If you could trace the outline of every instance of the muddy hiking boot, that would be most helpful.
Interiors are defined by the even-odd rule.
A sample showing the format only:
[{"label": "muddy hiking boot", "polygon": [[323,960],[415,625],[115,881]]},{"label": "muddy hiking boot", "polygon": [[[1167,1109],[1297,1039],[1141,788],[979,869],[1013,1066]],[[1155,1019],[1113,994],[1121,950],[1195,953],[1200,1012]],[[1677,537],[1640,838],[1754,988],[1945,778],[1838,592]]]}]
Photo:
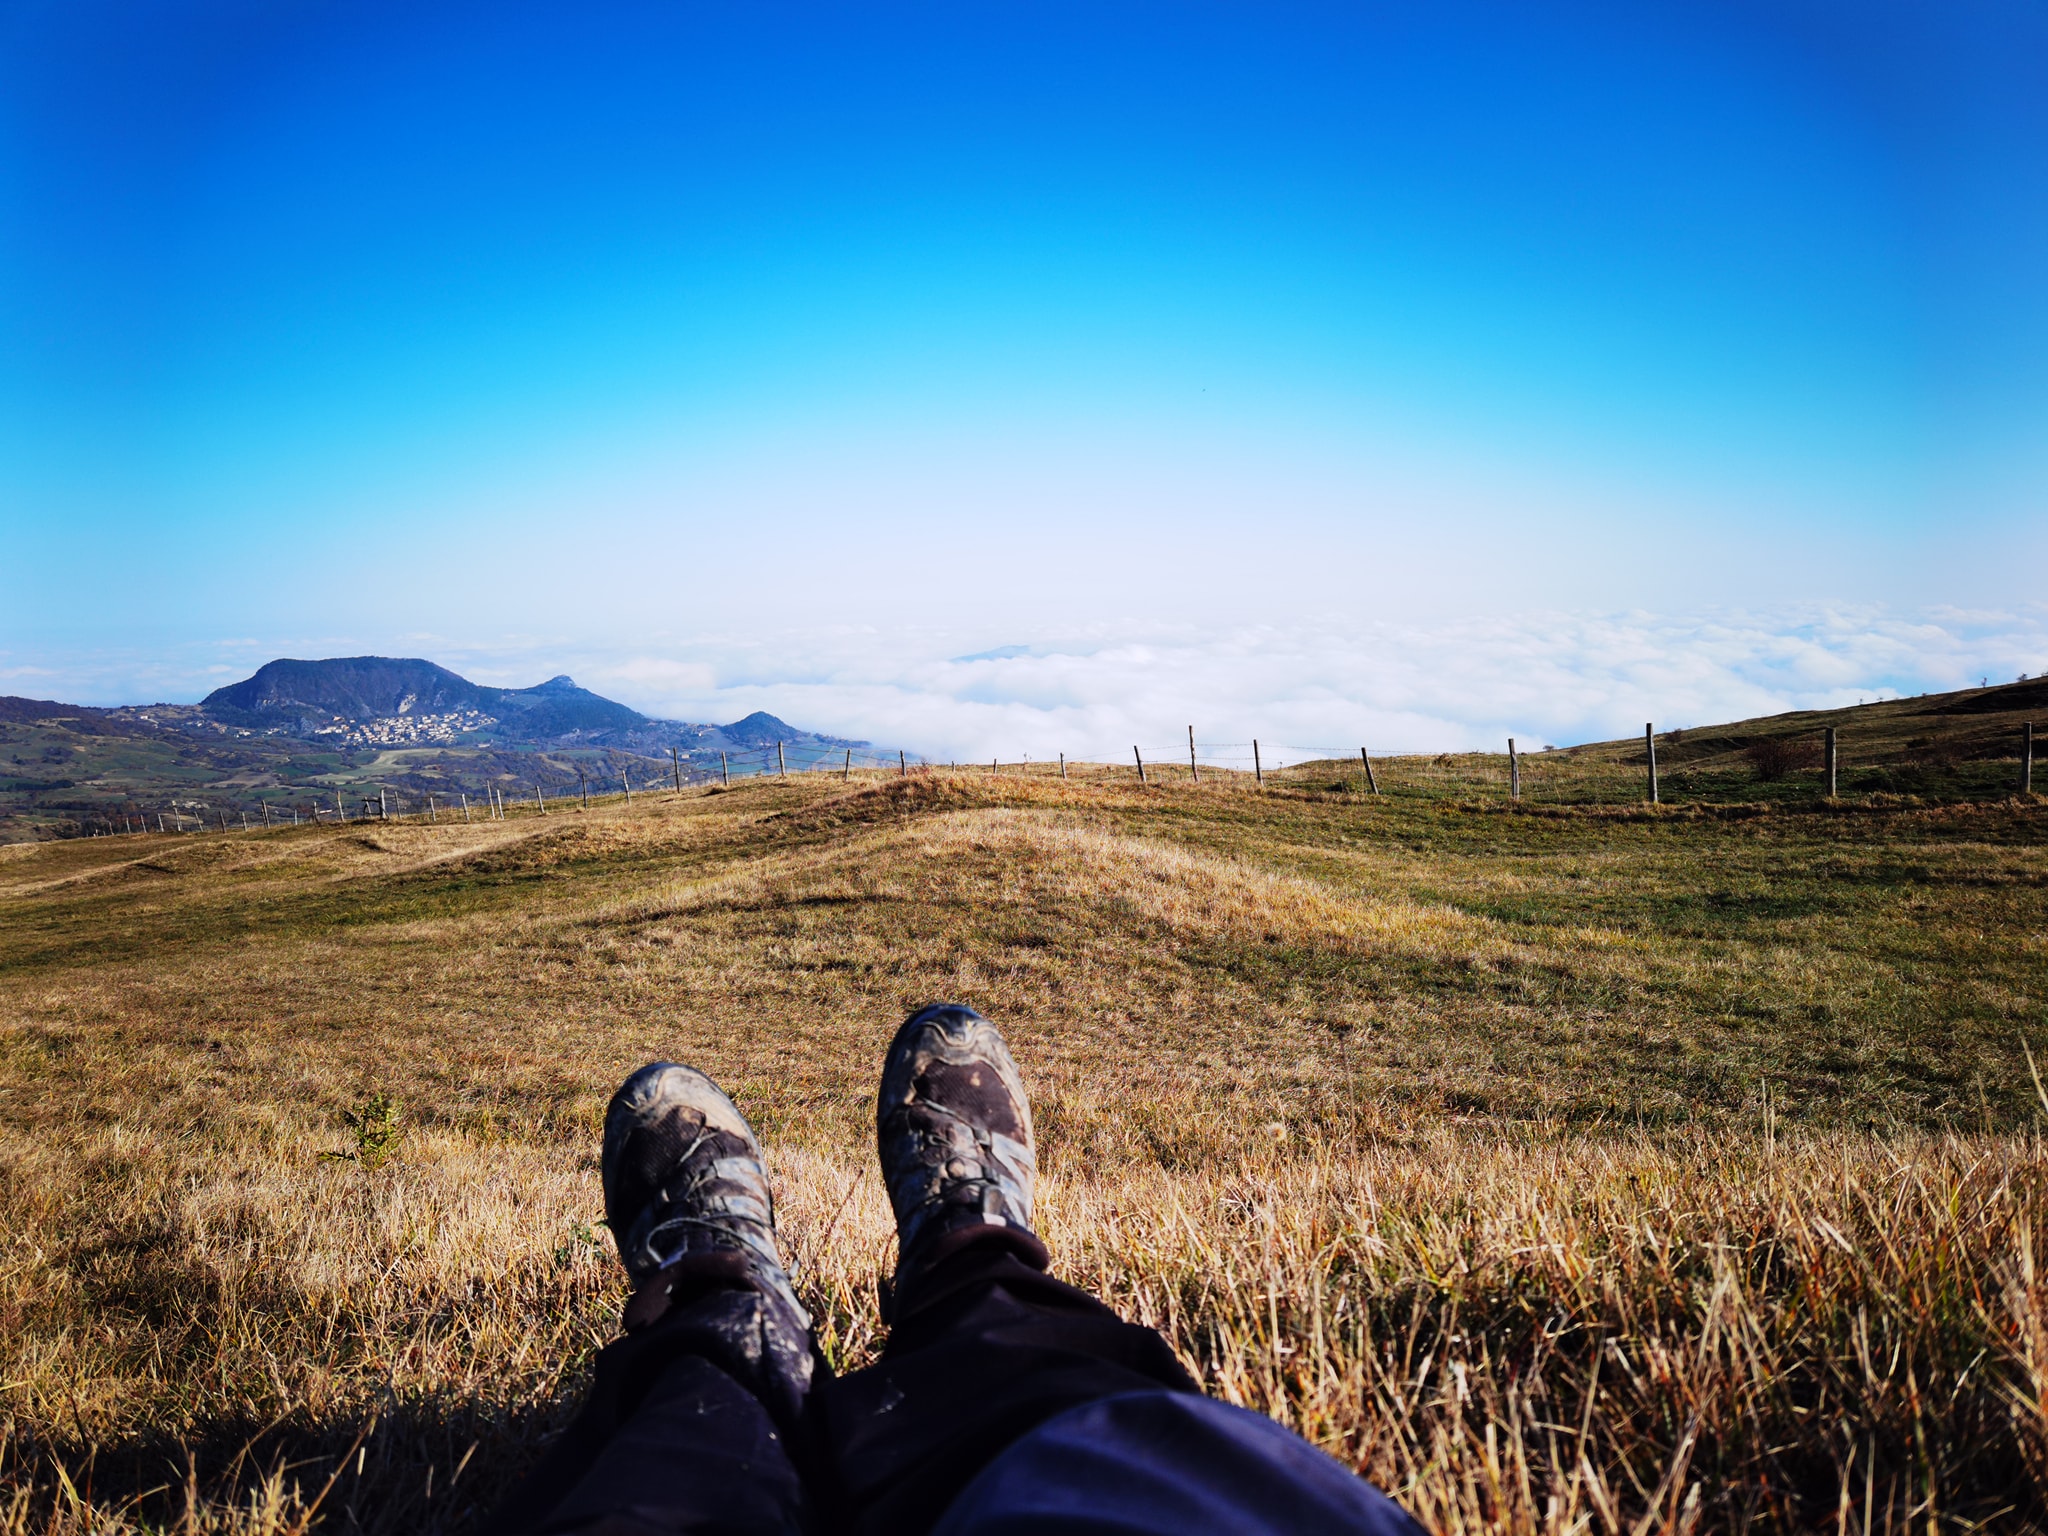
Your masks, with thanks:
[{"label": "muddy hiking boot", "polygon": [[636,1289],[623,1318],[627,1332],[672,1331],[753,1389],[779,1418],[793,1421],[809,1388],[814,1362],[810,1317],[795,1297],[777,1247],[771,1195],[758,1141],[744,1116],[708,1076],[687,1066],[657,1061],[632,1074],[612,1098],[606,1114],[601,1166],[607,1220]]},{"label": "muddy hiking boot", "polygon": [[880,1163],[899,1229],[899,1260],[894,1283],[884,1289],[885,1303],[922,1269],[989,1228],[1009,1229],[1036,1246],[1030,1223],[1036,1170],[1032,1120],[1022,1078],[995,1025],[968,1007],[941,1003],[914,1014],[899,1029],[886,1054],[878,1097],[877,1132]]}]

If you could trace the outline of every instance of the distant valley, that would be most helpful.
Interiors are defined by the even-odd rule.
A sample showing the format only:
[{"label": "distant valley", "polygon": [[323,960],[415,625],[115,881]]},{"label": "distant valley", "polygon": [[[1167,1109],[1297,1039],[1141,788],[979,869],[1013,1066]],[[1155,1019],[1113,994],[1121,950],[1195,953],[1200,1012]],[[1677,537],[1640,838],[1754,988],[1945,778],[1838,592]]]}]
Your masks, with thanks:
[{"label": "distant valley", "polygon": [[853,754],[872,759],[869,743],[805,731],[763,712],[723,725],[658,719],[584,689],[563,675],[523,689],[486,687],[427,660],[370,656],[309,661],[281,659],[191,705],[96,707],[0,696],[0,842],[67,835],[107,818],[188,817],[207,823],[313,815],[318,808],[356,810],[369,801],[409,810],[434,800],[454,806],[466,798],[618,791],[622,786],[809,768]]}]

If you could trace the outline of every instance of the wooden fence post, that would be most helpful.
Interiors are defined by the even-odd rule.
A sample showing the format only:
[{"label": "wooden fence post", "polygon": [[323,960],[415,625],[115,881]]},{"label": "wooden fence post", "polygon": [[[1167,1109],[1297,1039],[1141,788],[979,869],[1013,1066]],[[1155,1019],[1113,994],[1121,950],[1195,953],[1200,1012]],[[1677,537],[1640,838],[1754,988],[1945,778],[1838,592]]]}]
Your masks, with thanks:
[{"label": "wooden fence post", "polygon": [[547,815],[544,797],[539,783],[536,779],[535,788],[537,806],[541,815]]},{"label": "wooden fence post", "polygon": [[429,802],[429,811],[430,823],[437,823],[437,813],[434,795],[430,794],[428,798]]},{"label": "wooden fence post", "polygon": [[1066,761],[1063,750],[1059,753],[1060,773],[1060,777],[1064,781],[1068,778]]},{"label": "wooden fence post", "polygon": [[461,801],[464,823],[468,825],[471,821],[470,810],[467,801],[466,793],[460,793],[459,797]]},{"label": "wooden fence post", "polygon": [[1262,767],[1258,742],[1255,738],[1252,743],[1254,752],[1255,776],[1255,782],[1262,785],[1263,781]]},{"label": "wooden fence post", "polygon": [[2031,794],[2031,781],[2034,750],[2034,724],[2030,721],[2023,724],[2023,734],[2019,788],[2021,794]]},{"label": "wooden fence post", "polygon": [[384,789],[380,787],[379,798],[379,820],[388,821],[389,817],[387,793]]},{"label": "wooden fence post", "polygon": [[1196,746],[1193,726],[1188,727],[1191,781],[1199,784],[1199,773],[1196,755]]},{"label": "wooden fence post", "polygon": [[1134,758],[1137,764],[1137,770],[1141,783],[1148,782],[1143,762],[1138,747],[1134,745]]},{"label": "wooden fence post", "polygon": [[1511,799],[1519,800],[1521,792],[1519,760],[1516,748],[1515,739],[1511,737],[1508,741],[1508,753],[1510,761],[1510,787]]},{"label": "wooden fence post", "polygon": [[682,788],[680,773],[679,754],[678,749],[672,746],[671,751],[673,780],[675,791],[679,794]]},{"label": "wooden fence post", "polygon": [[727,761],[727,754],[722,748],[720,753],[721,767],[721,784],[729,787],[729,771]]},{"label": "wooden fence post", "polygon": [[1838,744],[1837,729],[1832,726],[1826,728],[1824,746],[1826,797],[1831,800],[1837,798],[1838,784]]},{"label": "wooden fence post", "polygon": [[1645,735],[1648,782],[1648,799],[1651,804],[1659,803],[1659,788],[1655,749],[1653,724],[1646,722]]},{"label": "wooden fence post", "polygon": [[582,809],[587,810],[588,803],[587,788],[587,777],[584,769],[579,767],[578,771],[580,804]]},{"label": "wooden fence post", "polygon": [[899,749],[899,777],[907,777],[907,755],[904,749]]},{"label": "wooden fence post", "polygon": [[1376,776],[1366,748],[1361,746],[1360,752],[1367,779],[1370,792],[1376,796],[1380,793],[1376,780]]},{"label": "wooden fence post", "polygon": [[779,739],[776,744],[778,768],[778,777],[786,777],[786,768],[783,750],[783,744]]},{"label": "wooden fence post", "polygon": [[336,806],[338,822],[346,823],[345,806],[341,792],[337,789],[335,793]]},{"label": "wooden fence post", "polygon": [[851,758],[851,750],[849,746],[846,750],[845,763],[842,776],[843,780],[850,781]]},{"label": "wooden fence post", "polygon": [[621,766],[621,778],[624,791],[626,804],[630,807],[632,795],[628,768]]}]

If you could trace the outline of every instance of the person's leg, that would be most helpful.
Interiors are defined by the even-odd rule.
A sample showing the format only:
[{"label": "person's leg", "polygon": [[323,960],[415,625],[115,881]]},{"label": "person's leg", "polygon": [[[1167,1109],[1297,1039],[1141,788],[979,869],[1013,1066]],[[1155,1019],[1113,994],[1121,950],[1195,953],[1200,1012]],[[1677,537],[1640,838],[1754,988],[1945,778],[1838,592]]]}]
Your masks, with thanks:
[{"label": "person's leg", "polygon": [[1138,1389],[1198,1390],[1155,1332],[1124,1322],[1095,1298],[1046,1274],[1047,1252],[1030,1228],[1036,1156],[1028,1102],[1020,1076],[993,1024],[968,1009],[942,1005],[914,1015],[899,1031],[885,1060],[878,1105],[878,1145],[899,1231],[899,1263],[887,1300],[891,1334],[878,1364],[821,1386],[813,1400],[819,1439],[828,1456],[841,1515],[858,1531],[913,1533],[926,1530],[984,1465],[1031,1428],[1079,1404]]},{"label": "person's leg", "polygon": [[984,1466],[1034,1427],[1083,1403],[1146,1389],[1192,1394],[1198,1391],[1158,1333],[1123,1322],[1096,1299],[1043,1273],[1044,1251],[1023,1233],[1011,1230],[958,1247],[897,1292],[893,1329],[881,1360],[870,1368],[821,1384],[813,1399],[820,1439],[829,1449],[838,1502],[854,1531],[914,1533],[927,1530]]},{"label": "person's leg", "polygon": [[808,1317],[793,1296],[776,1249],[767,1181],[753,1133],[732,1103],[702,1073],[659,1062],[628,1078],[608,1110],[603,1160],[607,1218],[637,1289],[626,1310],[627,1336],[600,1352],[591,1397],[557,1445],[488,1523],[492,1536],[668,1536],[694,1532],[737,1536],[800,1531],[807,1522],[808,1499],[800,1471],[807,1394],[817,1367]]},{"label": "person's leg", "polygon": [[[1023,1081],[993,1025],[968,1009],[941,1004],[908,1019],[889,1049],[878,1099],[878,1147],[899,1230],[899,1264],[889,1300],[890,1339],[877,1365],[820,1386],[811,1403],[844,1521],[857,1533],[923,1536],[976,1484],[975,1519],[989,1520],[1035,1479],[1071,1477],[1076,1486],[1120,1474],[1146,1490],[1132,1509],[1161,1516],[1158,1524],[1100,1525],[1102,1531],[1232,1531],[1231,1503],[1320,1516],[1303,1526],[1367,1536],[1415,1536],[1417,1528],[1390,1502],[1288,1430],[1205,1399],[1157,1332],[1124,1322],[1097,1299],[1048,1275],[1046,1250],[1031,1229],[1036,1151]],[[1097,1411],[1103,1454],[1089,1462],[1059,1430]],[[1041,1488],[1046,1511],[1061,1507],[1056,1489]],[[1185,1523],[1186,1511],[1207,1506],[1209,1517]],[[1178,1502],[1150,1496],[1178,1488]]]},{"label": "person's leg", "polygon": [[558,1533],[598,1536],[682,1533],[785,1533],[804,1529],[807,1498],[785,1433],[724,1345],[728,1337],[757,1326],[757,1297],[727,1289],[698,1298],[677,1311],[674,1330],[630,1336],[601,1352],[591,1396],[568,1429],[486,1526],[493,1536]]},{"label": "person's leg", "polygon": [[1391,1499],[1298,1436],[1262,1415],[1201,1396],[1153,1390],[1098,1399],[1058,1415],[1026,1433],[994,1459],[950,1505],[932,1536],[1261,1536],[1425,1536],[1419,1524]]}]

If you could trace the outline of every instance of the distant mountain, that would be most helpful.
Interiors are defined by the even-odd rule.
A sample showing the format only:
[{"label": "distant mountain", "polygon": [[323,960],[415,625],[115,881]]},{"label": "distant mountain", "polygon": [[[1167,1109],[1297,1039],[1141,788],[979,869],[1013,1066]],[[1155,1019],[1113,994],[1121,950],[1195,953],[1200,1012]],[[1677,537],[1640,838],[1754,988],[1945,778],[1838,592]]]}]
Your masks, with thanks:
[{"label": "distant mountain", "polygon": [[31,699],[18,696],[0,696],[0,723],[28,723],[51,719],[92,719],[106,713],[98,708],[66,704],[56,701]]},{"label": "distant mountain", "polygon": [[779,741],[786,743],[802,740],[816,740],[824,744],[838,746],[867,745],[863,742],[848,742],[837,738],[813,737],[770,714],[757,711],[736,722],[715,729],[730,744],[741,749],[770,747]]},{"label": "distant mountain", "polygon": [[247,680],[213,691],[199,706],[217,719],[240,725],[295,725],[303,735],[329,732],[337,723],[431,717],[447,720],[456,734],[541,741],[628,734],[656,726],[649,717],[577,686],[566,674],[527,689],[502,689],[477,684],[426,660],[367,656],[316,661],[278,660],[267,664]]},{"label": "distant mountain", "polygon": [[[770,749],[777,743],[808,753],[868,745],[806,731],[761,711],[725,726],[656,719],[580,687],[565,674],[521,690],[482,686],[425,659],[364,656],[313,661],[286,659],[271,661],[246,680],[213,691],[197,706],[198,724],[272,736],[286,735],[345,747],[466,744],[518,749],[604,748],[659,756],[673,749],[685,755]],[[152,709],[151,717],[167,722],[174,711]]]},{"label": "distant mountain", "polygon": [[415,708],[422,714],[480,705],[485,690],[450,671],[425,660],[368,656],[314,661],[283,659],[270,662],[244,681],[215,690],[200,705],[217,716],[232,713],[317,719],[333,717],[368,718],[395,716]]}]

